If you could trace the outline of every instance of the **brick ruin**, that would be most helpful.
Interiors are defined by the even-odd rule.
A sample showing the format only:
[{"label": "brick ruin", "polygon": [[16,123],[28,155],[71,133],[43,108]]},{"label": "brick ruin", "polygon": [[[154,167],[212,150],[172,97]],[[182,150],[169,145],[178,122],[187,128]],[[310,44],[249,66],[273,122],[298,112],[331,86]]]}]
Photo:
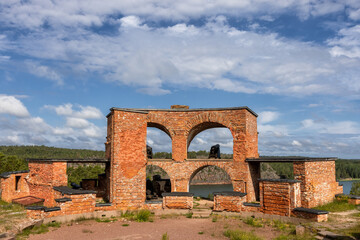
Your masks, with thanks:
[{"label": "brick ruin", "polygon": [[[234,191],[214,193],[214,211],[228,211],[239,212],[246,211],[287,216],[296,216],[321,221],[326,220],[326,213],[310,208],[332,201],[336,194],[343,193],[335,178],[335,158],[319,158],[259,157],[258,148],[257,114],[247,107],[204,109],[190,109],[186,106],[176,105],[169,109],[140,109],[112,108],[107,116],[108,121],[107,128],[105,159],[95,160],[49,160],[29,159],[29,171],[12,172],[0,174],[1,198],[6,201],[12,201],[28,205],[27,210],[28,216],[34,219],[113,210],[160,209],[172,208],[183,209],[193,209],[193,197],[189,190],[190,181],[197,172],[207,166],[216,166],[224,170],[230,177]],[[233,159],[188,159],[187,154],[189,145],[196,135],[205,130],[218,127],[229,128],[233,138]],[[161,201],[146,201],[146,169],[147,165],[155,165],[165,170],[170,178],[172,192],[164,193]],[[98,179],[83,179],[82,189],[74,189],[67,187],[68,181],[66,172],[68,163],[98,162],[106,165],[105,174],[101,174]],[[172,140],[172,159],[148,159],[146,141],[148,127],[155,127],[166,133]],[[294,179],[260,179],[260,162],[293,162]],[[97,198],[104,198],[107,203],[96,203]]]}]

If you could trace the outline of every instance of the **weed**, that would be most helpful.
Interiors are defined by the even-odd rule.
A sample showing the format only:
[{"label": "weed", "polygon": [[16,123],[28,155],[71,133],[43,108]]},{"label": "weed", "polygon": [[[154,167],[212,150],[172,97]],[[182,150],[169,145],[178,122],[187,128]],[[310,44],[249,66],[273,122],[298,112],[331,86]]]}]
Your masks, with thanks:
[{"label": "weed", "polygon": [[216,214],[214,217],[213,215],[212,222],[217,222],[218,218],[218,216]]},{"label": "weed", "polygon": [[311,240],[315,239],[312,235],[306,234],[302,235],[281,235],[274,239],[275,240]]},{"label": "weed", "polygon": [[192,218],[193,214],[192,212],[189,212],[185,214],[186,218]]},{"label": "weed", "polygon": [[168,236],[167,232],[162,235],[162,240],[169,240],[169,236]]},{"label": "weed", "polygon": [[245,223],[251,226],[256,227],[262,227],[264,226],[261,219],[259,219],[251,217],[247,217],[244,221],[243,219],[244,223]]},{"label": "weed", "polygon": [[227,230],[224,232],[224,236],[228,237],[231,240],[261,240],[261,238],[260,238],[253,233],[251,232],[245,232],[238,230]]},{"label": "weed", "polygon": [[197,233],[201,235],[205,233],[203,231],[199,231],[201,232],[199,232]]},{"label": "weed", "polygon": [[122,226],[126,227],[130,225],[128,224],[122,224]]},{"label": "weed", "polygon": [[94,232],[88,229],[82,229],[82,232],[85,233],[92,233]]},{"label": "weed", "polygon": [[59,222],[53,221],[55,222],[53,222],[46,224],[48,227],[58,228],[61,227],[61,223]]},{"label": "weed", "polygon": [[135,213],[131,211],[127,210],[127,211],[121,213],[121,217],[124,218],[131,220],[135,217]]},{"label": "weed", "polygon": [[327,211],[332,212],[338,212],[350,210],[356,209],[356,206],[347,202],[347,200],[338,200],[336,199],[332,202],[321,206],[315,207],[315,209]]},{"label": "weed", "polygon": [[143,209],[144,210],[140,210],[139,213],[138,211],[135,218],[137,222],[145,222],[149,221],[151,213],[149,210]]}]

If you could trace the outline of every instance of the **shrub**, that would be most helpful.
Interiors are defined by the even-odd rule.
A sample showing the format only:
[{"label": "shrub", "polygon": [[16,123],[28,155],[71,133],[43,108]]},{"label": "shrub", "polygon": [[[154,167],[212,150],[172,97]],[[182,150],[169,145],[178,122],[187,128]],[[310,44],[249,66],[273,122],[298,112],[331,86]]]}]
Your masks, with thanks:
[{"label": "shrub", "polygon": [[143,209],[144,210],[140,210],[136,215],[136,221],[139,222],[145,222],[149,221],[151,213],[149,210]]},{"label": "shrub", "polygon": [[353,182],[352,185],[350,192],[350,194],[355,195],[360,195],[360,182]]},{"label": "shrub", "polygon": [[254,227],[263,227],[263,225],[262,220],[251,217],[249,217],[245,219],[244,222],[245,223]]},{"label": "shrub", "polygon": [[356,208],[356,206],[351,204],[349,204],[347,200],[334,200],[333,202],[320,206],[315,207],[314,209],[322,210],[332,212],[339,212],[343,211],[352,210]]},{"label": "shrub", "polygon": [[169,237],[167,233],[166,233],[162,235],[162,240],[169,240]]}]

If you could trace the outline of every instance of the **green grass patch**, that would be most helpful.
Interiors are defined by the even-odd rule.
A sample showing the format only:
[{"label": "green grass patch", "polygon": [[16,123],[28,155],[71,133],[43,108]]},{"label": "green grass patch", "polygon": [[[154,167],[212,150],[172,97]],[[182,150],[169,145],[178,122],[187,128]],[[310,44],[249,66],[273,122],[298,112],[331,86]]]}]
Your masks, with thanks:
[{"label": "green grass patch", "polygon": [[281,235],[278,237],[273,240],[312,240],[316,239],[313,235],[305,234],[303,235],[298,236],[296,235]]},{"label": "green grass patch", "polygon": [[243,220],[243,222],[251,226],[256,227],[263,227],[264,225],[262,219],[255,218],[251,217],[247,217],[247,218]]},{"label": "green grass patch", "polygon": [[200,235],[205,234],[203,233],[205,232],[201,231],[197,233]]},{"label": "green grass patch", "polygon": [[135,220],[138,222],[148,222],[150,220],[151,212],[149,210],[143,209],[144,210],[140,210],[139,213],[138,211],[135,217]]},{"label": "green grass patch", "polygon": [[360,239],[360,223],[358,223],[358,224],[352,227],[345,230],[344,231],[345,234],[355,237],[355,239]]},{"label": "green grass patch", "polygon": [[217,222],[218,220],[218,216],[216,215],[215,214],[212,218],[212,222]]},{"label": "green grass patch", "polygon": [[95,218],[95,221],[98,222],[103,222],[107,223],[110,222],[114,222],[118,220],[115,218],[110,218],[112,219],[106,218]]},{"label": "green grass patch", "polygon": [[129,226],[129,224],[122,224],[123,227],[125,227]]},{"label": "green grass patch", "polygon": [[169,240],[169,237],[167,233],[164,233],[162,236],[162,240]]},{"label": "green grass patch", "polygon": [[53,223],[44,224],[38,225],[40,226],[35,226],[32,228],[28,228],[24,230],[19,234],[17,235],[17,239],[25,239],[29,237],[31,233],[32,234],[41,234],[45,233],[49,231],[49,228],[59,228],[61,225],[61,223],[55,222],[51,222]]},{"label": "green grass patch", "polygon": [[193,214],[192,212],[189,212],[185,214],[186,218],[192,218]]},{"label": "green grass patch", "polygon": [[322,210],[332,212],[339,212],[351,210],[356,209],[356,206],[347,202],[347,200],[334,200],[333,202],[320,206],[315,207],[314,209]]},{"label": "green grass patch", "polygon": [[238,230],[227,230],[224,232],[224,236],[228,237],[231,240],[260,240],[263,239],[259,237],[254,234],[255,233],[250,232],[246,232]]}]

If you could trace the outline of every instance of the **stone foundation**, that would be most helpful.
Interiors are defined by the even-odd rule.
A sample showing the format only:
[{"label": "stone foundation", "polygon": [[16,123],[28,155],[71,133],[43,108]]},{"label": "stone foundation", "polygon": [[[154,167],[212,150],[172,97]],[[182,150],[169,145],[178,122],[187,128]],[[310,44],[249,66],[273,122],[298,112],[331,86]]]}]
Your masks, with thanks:
[{"label": "stone foundation", "polygon": [[217,192],[219,193],[214,193],[214,206],[213,210],[216,211],[222,211],[239,212],[243,211],[246,207],[242,204],[246,202],[246,193],[234,192]]},{"label": "stone foundation", "polygon": [[173,192],[169,193],[163,193],[163,204],[162,202],[163,209],[192,209],[193,207],[193,195],[192,193],[184,192]]}]

